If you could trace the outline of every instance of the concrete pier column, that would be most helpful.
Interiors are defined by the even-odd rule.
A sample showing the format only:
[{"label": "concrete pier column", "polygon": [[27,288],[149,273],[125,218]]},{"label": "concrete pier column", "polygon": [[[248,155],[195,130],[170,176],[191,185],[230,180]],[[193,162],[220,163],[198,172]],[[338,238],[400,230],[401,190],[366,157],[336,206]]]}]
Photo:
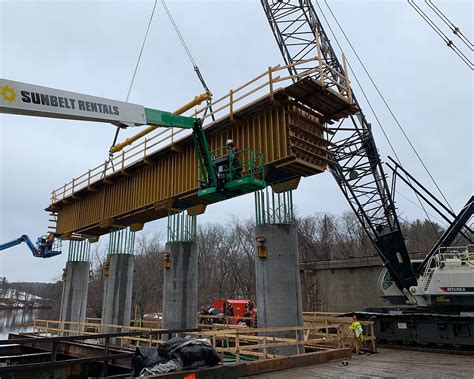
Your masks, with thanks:
[{"label": "concrete pier column", "polygon": [[178,214],[170,214],[168,221],[168,241],[165,248],[164,259],[163,311],[162,328],[167,329],[185,329],[197,327],[198,274],[198,250],[196,240],[196,216],[185,215],[183,212]]},{"label": "concrete pier column", "polygon": [[[89,275],[90,269],[90,243],[86,240],[82,241],[69,241],[68,259],[63,274],[63,286],[61,302],[60,315],[59,319],[63,322],[75,322],[84,323],[86,316]],[[83,331],[85,326],[81,325],[64,323],[66,324],[62,324],[63,329]]]},{"label": "concrete pier column", "polygon": [[[258,324],[259,328],[292,327],[303,326],[302,301],[297,233],[296,227],[293,223],[293,215],[291,191],[280,193],[269,192],[268,189],[256,194],[257,222],[255,233],[257,248],[255,267],[256,275],[256,295]],[[274,354],[287,355],[292,355],[298,352],[305,352],[303,344],[298,346],[279,347],[271,349]],[[266,334],[277,337],[293,338],[297,336],[295,331],[287,332],[273,332]],[[299,332],[298,336],[303,342],[303,332]]]},{"label": "concrete pier column", "polygon": [[134,260],[134,251],[135,233],[129,229],[121,229],[110,232],[109,246],[107,260],[103,272],[103,288],[102,311],[101,323],[103,324],[102,330],[105,334],[118,331],[105,325],[121,325],[130,326],[133,282]]}]

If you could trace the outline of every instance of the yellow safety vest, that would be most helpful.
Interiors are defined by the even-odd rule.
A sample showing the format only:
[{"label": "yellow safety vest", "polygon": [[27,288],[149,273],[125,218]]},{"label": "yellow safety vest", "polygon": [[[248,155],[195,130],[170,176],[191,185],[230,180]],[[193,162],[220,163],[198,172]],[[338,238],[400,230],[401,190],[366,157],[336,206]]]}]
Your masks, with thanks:
[{"label": "yellow safety vest", "polygon": [[364,339],[363,333],[363,329],[359,321],[354,321],[349,328],[350,330],[354,332],[356,339],[360,341],[361,343]]}]

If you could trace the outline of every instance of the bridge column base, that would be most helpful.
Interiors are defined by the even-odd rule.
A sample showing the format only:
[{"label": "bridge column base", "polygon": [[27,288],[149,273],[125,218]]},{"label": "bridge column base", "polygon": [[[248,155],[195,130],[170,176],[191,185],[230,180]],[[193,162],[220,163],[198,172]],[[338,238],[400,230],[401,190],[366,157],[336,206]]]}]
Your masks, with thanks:
[{"label": "bridge column base", "polygon": [[[110,233],[109,252],[103,274],[103,289],[102,312],[101,321],[102,325],[114,325],[129,326],[131,318],[133,280],[134,264],[134,248],[135,234],[127,229],[113,231]],[[120,332],[116,328],[103,326],[101,331],[105,333]]]},{"label": "bridge column base", "polygon": [[[297,234],[297,229],[293,222],[293,215],[292,204],[285,210],[284,214],[278,214],[279,210],[270,208],[268,198],[273,205],[279,202],[273,202],[271,195],[264,201],[263,195],[257,193],[256,196],[260,196],[261,203],[257,202],[257,206],[262,206],[257,211],[257,225],[255,231],[257,246],[257,253],[255,265],[256,277],[256,297],[258,313],[258,327],[263,328],[303,326],[302,300],[299,263],[299,256]],[[304,344],[298,346],[286,346],[273,348],[271,353],[281,355],[292,355],[304,352]],[[296,339],[296,331],[288,332],[272,332],[267,335],[278,337]],[[304,338],[302,330],[298,335],[302,342]],[[283,194],[287,199],[291,199],[291,194]]]},{"label": "bridge column base", "polygon": [[[130,324],[133,282],[134,260],[134,256],[127,254],[109,254],[107,258],[108,264],[108,272],[104,277],[103,292],[102,315],[101,320],[102,324],[122,325],[129,326]],[[104,327],[102,332],[106,333],[119,331]]]},{"label": "bridge column base", "polygon": [[[86,241],[70,241],[69,245],[68,260],[63,275],[63,284],[60,313],[59,321],[66,322],[75,322],[84,323],[86,318],[87,301],[90,266],[89,258],[90,250],[90,244]],[[83,331],[85,325],[69,324],[62,324],[62,328],[68,330],[76,330]]]},{"label": "bridge column base", "polygon": [[165,249],[163,299],[163,311],[162,328],[167,329],[178,329],[197,328],[198,265],[198,252],[197,243],[193,241],[187,241],[185,242],[178,241],[174,242],[168,242]]}]

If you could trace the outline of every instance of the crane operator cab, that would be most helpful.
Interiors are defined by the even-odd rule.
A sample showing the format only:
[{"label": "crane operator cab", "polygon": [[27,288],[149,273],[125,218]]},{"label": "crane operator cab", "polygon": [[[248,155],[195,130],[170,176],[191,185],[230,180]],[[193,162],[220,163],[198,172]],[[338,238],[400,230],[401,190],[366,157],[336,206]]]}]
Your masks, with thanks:
[{"label": "crane operator cab", "polygon": [[49,258],[61,254],[61,243],[60,239],[55,238],[54,233],[50,233],[37,238],[36,247],[33,253],[34,257]]}]

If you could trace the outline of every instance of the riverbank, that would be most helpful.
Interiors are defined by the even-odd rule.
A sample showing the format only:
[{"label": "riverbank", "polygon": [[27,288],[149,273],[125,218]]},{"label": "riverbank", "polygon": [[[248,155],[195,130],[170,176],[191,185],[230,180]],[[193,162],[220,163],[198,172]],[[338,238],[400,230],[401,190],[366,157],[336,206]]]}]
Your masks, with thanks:
[{"label": "riverbank", "polygon": [[51,319],[56,320],[59,316],[59,310],[56,306],[52,308],[34,309],[33,308],[27,309],[28,308],[16,309],[4,309],[0,310],[0,340],[8,338],[8,333],[21,333],[30,332],[33,330],[32,326],[35,319]]},{"label": "riverbank", "polygon": [[47,300],[26,300],[8,299],[2,298],[0,301],[0,310],[26,309],[52,309],[54,306],[54,302]]}]

